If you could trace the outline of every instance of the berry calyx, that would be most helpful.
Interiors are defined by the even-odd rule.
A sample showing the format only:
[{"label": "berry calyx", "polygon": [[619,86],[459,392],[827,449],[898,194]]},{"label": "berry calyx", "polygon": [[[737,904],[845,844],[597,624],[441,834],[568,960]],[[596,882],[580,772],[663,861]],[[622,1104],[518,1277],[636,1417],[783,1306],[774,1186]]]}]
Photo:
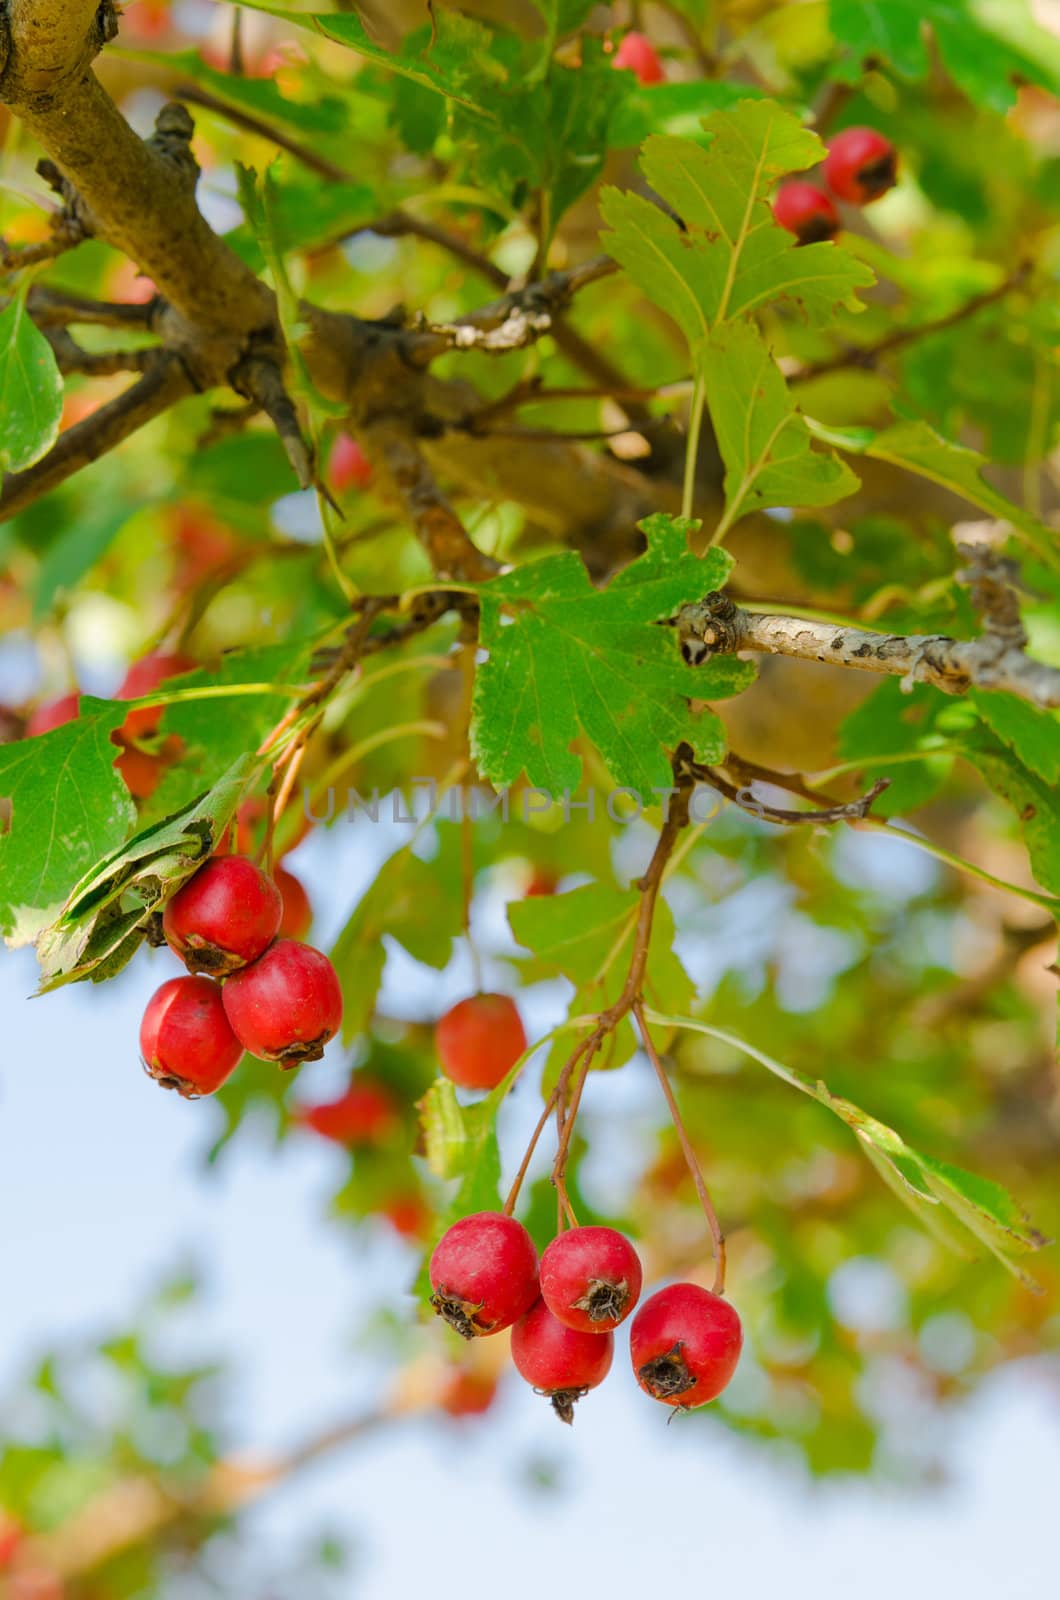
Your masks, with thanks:
[{"label": "berry calyx", "polygon": [[372,481],[374,469],[357,441],[348,433],[339,433],[332,450],[329,461],[329,475],[332,486],[336,492],[341,494],[352,488],[366,489]]},{"label": "berry calyx", "polygon": [[655,85],[665,81],[665,75],[658,54],[649,39],[641,33],[633,29],[624,36],[614,56],[612,65],[616,68],[632,70],[642,85]]},{"label": "berry calyx", "polygon": [[276,940],[259,959],[226,979],[223,992],[224,1006],[231,1027],[245,1048],[259,1058],[278,1062],[284,1070],[321,1057],[327,1042],[337,1033],[342,1020],[343,998],[337,975],[328,957],[313,947],[293,940]]},{"label": "berry calyx", "polygon": [[678,1283],[661,1289],[644,1301],[631,1324],[630,1339],[631,1358],[638,1383],[654,1400],[683,1409],[699,1406],[717,1397],[729,1383],[738,1362],[742,1345],[742,1330],[739,1316],[728,1301],[692,1283]]},{"label": "berry calyx", "polygon": [[269,877],[244,856],[213,856],[167,901],[163,913],[163,930],[168,944],[193,972],[200,971],[224,977],[257,960],[277,935],[284,907],[279,889]]},{"label": "berry calyx", "polygon": [[576,1401],[603,1381],[612,1366],[614,1341],[611,1333],[588,1333],[575,1330],[556,1319],[542,1298],[513,1328],[511,1345],[513,1362],[523,1378],[539,1393],[549,1398],[557,1417],[569,1424],[573,1422],[573,1408]]},{"label": "berry calyx", "polygon": [[298,878],[280,865],[273,869],[273,880],[281,896],[283,908],[277,937],[303,940],[311,927],[313,915],[312,908],[306,889]]},{"label": "berry calyx", "polygon": [[225,1013],[220,985],[205,977],[182,976],[167,981],[153,995],[146,1008],[140,1030],[140,1047],[146,1070],[161,1086],[175,1090],[186,1098],[196,1098],[213,1093],[232,1074],[244,1050],[230,1026]]},{"label": "berry calyx", "polygon": [[598,1335],[616,1328],[634,1308],[641,1292],[642,1270],[636,1251],[627,1238],[612,1228],[592,1225],[574,1228],[557,1236],[544,1250],[540,1265],[541,1297],[554,1316],[569,1329]]},{"label": "berry calyx", "polygon": [[44,702],[35,709],[28,719],[25,731],[27,738],[46,733],[77,719],[79,715],[79,690]]},{"label": "berry calyx", "polygon": [[890,140],[876,130],[868,127],[857,126],[844,129],[830,143],[823,167],[825,181],[836,196],[856,205],[863,206],[879,198],[895,185],[897,174],[897,153]]},{"label": "berry calyx", "polygon": [[465,998],[443,1015],[436,1025],[435,1040],[442,1072],[458,1087],[489,1090],[497,1086],[527,1046],[525,1031],[517,1009],[510,997],[498,994],[484,993]]},{"label": "berry calyx", "polygon": [[[170,679],[195,669],[198,664],[178,653],[153,652],[131,664],[114,697],[120,700],[137,699],[151,694]],[[127,740],[142,739],[157,731],[164,708],[156,705],[130,712],[123,723],[121,731]]]},{"label": "berry calyx", "polygon": [[399,1121],[397,1109],[391,1095],[382,1086],[369,1081],[353,1082],[343,1095],[332,1101],[299,1109],[296,1120],[322,1137],[343,1145],[354,1146],[382,1144],[395,1130]]},{"label": "berry calyx", "polygon": [[800,245],[832,240],[840,229],[841,223],[837,209],[828,195],[811,183],[797,180],[792,180],[781,185],[773,202],[773,215],[778,224],[795,235]]},{"label": "berry calyx", "polygon": [[429,1266],[432,1308],[458,1333],[466,1339],[491,1335],[515,1324],[537,1300],[539,1291],[537,1254],[529,1233],[516,1219],[494,1212],[479,1212],[459,1220],[448,1229],[434,1249]]}]

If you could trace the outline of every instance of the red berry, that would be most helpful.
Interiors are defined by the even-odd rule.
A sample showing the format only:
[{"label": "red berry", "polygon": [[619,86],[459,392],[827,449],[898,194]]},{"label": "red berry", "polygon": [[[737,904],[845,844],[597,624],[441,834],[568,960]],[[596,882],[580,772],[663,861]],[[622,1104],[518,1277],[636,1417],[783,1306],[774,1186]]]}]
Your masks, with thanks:
[{"label": "red berry", "polygon": [[262,955],[279,931],[283,905],[279,890],[271,879],[246,857],[235,855],[212,856],[166,903],[163,913],[163,930],[168,944],[192,971],[204,971],[219,977],[235,972]]},{"label": "red berry", "polygon": [[[154,652],[136,661],[130,666],[116,693],[116,698],[120,700],[136,699],[152,694],[163,682],[195,669],[198,664],[181,655]],[[154,733],[158,728],[164,707],[156,706],[130,712],[122,725],[122,733],[129,739],[139,739]]]},{"label": "red berry", "polygon": [[469,997],[453,1006],[436,1024],[435,1040],[442,1071],[454,1084],[467,1089],[491,1089],[497,1086],[527,1046],[525,1031],[514,1002],[508,996],[484,993]]},{"label": "red berry", "polygon": [[728,1384],[736,1367],[743,1343],[739,1316],[727,1300],[691,1283],[677,1283],[658,1291],[642,1303],[631,1325],[630,1340],[632,1362],[638,1383],[648,1394],[666,1404],[683,1409],[698,1406],[716,1398]]},{"label": "red berry", "polygon": [[153,794],[163,775],[165,763],[157,756],[134,747],[130,747],[123,750],[113,763],[133,798],[144,801]]},{"label": "red berry", "polygon": [[173,1088],[189,1099],[213,1093],[232,1074],[244,1051],[227,1020],[220,985],[205,977],[183,976],[166,981],[153,995],[145,1011],[140,1030],[140,1048],[148,1073],[166,1088]]},{"label": "red berry", "polygon": [[567,1424],[573,1422],[573,1404],[590,1389],[600,1385],[612,1366],[614,1343],[613,1335],[607,1332],[588,1333],[571,1329],[555,1317],[543,1300],[539,1300],[513,1329],[511,1344],[513,1362],[523,1378],[538,1392],[549,1397],[556,1415]]},{"label": "red berry", "polygon": [[537,1252],[527,1231],[516,1219],[493,1212],[479,1212],[463,1218],[450,1227],[434,1249],[429,1266],[433,1308],[457,1332],[466,1339],[493,1334],[513,1325],[539,1297]]},{"label": "red berry", "polygon": [[633,1245],[620,1232],[604,1226],[582,1226],[560,1234],[546,1247],[540,1262],[541,1297],[554,1316],[568,1328],[598,1335],[617,1327],[638,1303],[642,1282],[641,1265]]},{"label": "red berry", "polygon": [[836,196],[853,204],[863,206],[877,199],[895,185],[897,170],[897,152],[889,140],[875,129],[864,127],[849,127],[840,132],[830,143],[823,167],[825,181]]},{"label": "red berry", "polygon": [[333,1101],[304,1108],[297,1113],[297,1120],[323,1137],[338,1143],[351,1146],[380,1144],[397,1128],[399,1120],[394,1100],[384,1087],[368,1081],[352,1082],[343,1095]]},{"label": "red berry", "polygon": [[276,866],[273,871],[273,880],[280,893],[282,901],[282,913],[277,937],[303,940],[311,927],[313,915],[311,903],[303,885],[297,877],[281,866]]},{"label": "red berry", "polygon": [[353,487],[364,489],[372,482],[373,468],[358,442],[349,434],[340,432],[332,449],[329,462],[329,474],[332,487],[336,492],[341,494]]},{"label": "red berry", "polygon": [[809,182],[795,180],[784,183],[778,191],[773,204],[773,213],[776,221],[784,228],[795,235],[799,244],[822,242],[834,238],[841,225],[840,218],[833,201],[821,190]]},{"label": "red berry", "polygon": [[322,1057],[325,1045],[337,1032],[342,1021],[343,1003],[338,977],[328,957],[311,946],[291,940],[278,940],[256,961],[227,979],[224,986],[224,1005],[231,1027],[246,1049],[262,1059],[277,1061],[284,1069]]},{"label": "red berry", "polygon": [[413,1191],[397,1195],[382,1206],[380,1213],[401,1237],[421,1239],[428,1235],[432,1218],[431,1210],[419,1193]]},{"label": "red berry", "polygon": [[70,693],[47,701],[38,706],[30,716],[26,725],[26,736],[34,736],[46,733],[77,719],[79,714],[79,691]]},{"label": "red berry", "polygon": [[632,69],[641,85],[655,85],[665,81],[665,75],[657,53],[651,42],[639,31],[630,31],[623,38],[614,56],[613,67]]},{"label": "red berry", "polygon": [[441,1409],[454,1418],[485,1414],[495,1400],[498,1384],[495,1376],[487,1374],[455,1369],[446,1378],[438,1403]]}]

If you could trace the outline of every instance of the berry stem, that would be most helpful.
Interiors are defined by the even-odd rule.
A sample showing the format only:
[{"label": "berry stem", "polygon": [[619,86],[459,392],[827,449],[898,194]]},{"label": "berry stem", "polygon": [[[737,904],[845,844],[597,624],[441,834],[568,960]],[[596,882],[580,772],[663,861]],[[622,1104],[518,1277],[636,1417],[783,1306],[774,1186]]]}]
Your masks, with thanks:
[{"label": "berry stem", "polygon": [[632,1007],[643,1041],[645,1050],[658,1078],[689,1171],[706,1217],[712,1238],[715,1267],[713,1294],[724,1295],[726,1268],[726,1251],[724,1235],[708,1189],[681,1115],[670,1083],[647,1025],[642,1002],[638,999]]},{"label": "berry stem", "polygon": [[503,1213],[509,1216],[513,1214],[526,1173],[546,1124],[559,1103],[560,1097],[577,1063],[595,1036],[596,1031],[578,1044],[561,1071],[559,1078],[544,1106],[526,1149],[503,1209]]}]

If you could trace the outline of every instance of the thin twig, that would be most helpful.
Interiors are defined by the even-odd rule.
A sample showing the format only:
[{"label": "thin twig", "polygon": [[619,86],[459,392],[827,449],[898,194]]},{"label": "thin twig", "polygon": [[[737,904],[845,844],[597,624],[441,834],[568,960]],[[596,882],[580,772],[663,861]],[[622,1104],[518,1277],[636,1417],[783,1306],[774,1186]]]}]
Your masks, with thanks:
[{"label": "thin twig", "polygon": [[682,1118],[669,1080],[653,1041],[645,1018],[642,1004],[638,999],[632,1007],[642,1038],[646,1053],[654,1069],[667,1103],[672,1121],[690,1174],[709,1226],[714,1250],[715,1273],[712,1288],[716,1295],[724,1295],[726,1270],[726,1252],[724,1235],[712,1200]]}]

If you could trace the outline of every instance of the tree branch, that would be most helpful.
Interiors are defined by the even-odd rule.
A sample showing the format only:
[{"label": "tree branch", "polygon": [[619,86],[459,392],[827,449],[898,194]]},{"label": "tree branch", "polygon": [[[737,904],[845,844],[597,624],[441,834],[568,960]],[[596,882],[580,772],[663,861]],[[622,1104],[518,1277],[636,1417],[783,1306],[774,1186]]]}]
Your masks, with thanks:
[{"label": "tree branch", "polygon": [[61,435],[53,449],[30,469],[5,477],[0,495],[0,522],[12,517],[120,443],[182,399],[195,392],[194,384],[176,355],[153,352],[154,364],[133,386]]},{"label": "tree branch", "polygon": [[571,269],[551,273],[543,279],[511,292],[497,301],[450,324],[439,324],[410,332],[407,339],[409,358],[420,365],[426,365],[447,351],[477,349],[489,353],[502,354],[526,346],[554,329],[556,318],[579,290],[617,271],[617,265],[610,257],[598,256]]},{"label": "tree branch", "polygon": [[970,585],[973,601],[983,618],[984,631],[977,639],[961,641],[945,635],[896,635],[798,618],[743,610],[724,594],[713,592],[700,602],[682,608],[675,619],[684,658],[693,666],[713,656],[745,651],[785,655],[885,675],[900,675],[906,688],[922,681],[955,696],[975,687],[1005,691],[1046,709],[1060,707],[1060,669],[1036,661],[1025,654],[1026,639],[1006,565],[986,546],[961,545],[960,552],[970,565],[957,576]]}]

